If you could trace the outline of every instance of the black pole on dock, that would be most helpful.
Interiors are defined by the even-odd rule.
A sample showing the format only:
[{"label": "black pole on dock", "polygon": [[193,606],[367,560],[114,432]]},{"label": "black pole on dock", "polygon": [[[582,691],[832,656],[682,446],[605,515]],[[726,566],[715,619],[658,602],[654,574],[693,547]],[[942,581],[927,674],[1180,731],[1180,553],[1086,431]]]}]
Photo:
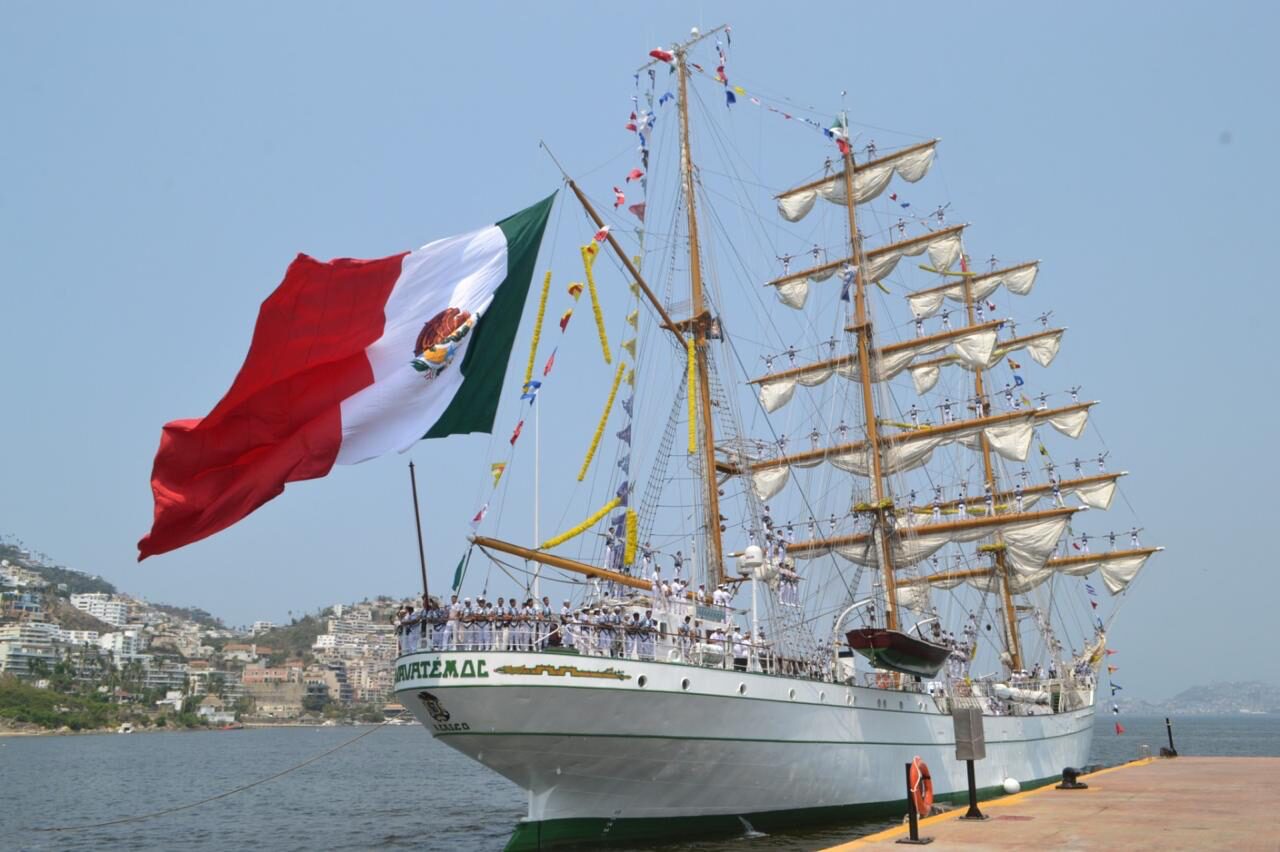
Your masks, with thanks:
[{"label": "black pole on dock", "polygon": [[1169,756],[1174,757],[1178,756],[1178,753],[1174,745],[1172,734],[1172,728],[1170,718],[1166,717],[1165,721],[1169,746]]},{"label": "black pole on dock", "polygon": [[933,842],[933,837],[920,838],[919,833],[919,827],[911,781],[911,763],[906,763],[906,798],[909,822],[909,836],[895,841],[900,844],[925,845]]},{"label": "black pole on dock", "polygon": [[965,820],[987,820],[989,817],[981,812],[978,807],[975,774],[974,761],[966,759],[969,803],[968,811],[958,819]]}]

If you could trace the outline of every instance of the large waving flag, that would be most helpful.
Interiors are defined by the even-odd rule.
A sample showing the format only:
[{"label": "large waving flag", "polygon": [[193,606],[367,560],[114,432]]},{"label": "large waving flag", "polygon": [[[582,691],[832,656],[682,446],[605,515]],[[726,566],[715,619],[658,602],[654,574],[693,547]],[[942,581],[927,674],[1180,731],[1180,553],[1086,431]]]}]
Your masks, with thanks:
[{"label": "large waving flag", "polygon": [[139,560],[175,549],[223,530],[281,493],[286,483],[325,476],[335,464],[355,464],[392,451],[404,451],[419,439],[492,430],[501,387],[554,196],[489,227],[432,242],[417,250],[377,260],[336,259],[325,263],[299,254],[280,285],[262,304],[247,358],[227,394],[205,418],[165,424],[151,477],[156,511],[152,531],[139,542]]}]

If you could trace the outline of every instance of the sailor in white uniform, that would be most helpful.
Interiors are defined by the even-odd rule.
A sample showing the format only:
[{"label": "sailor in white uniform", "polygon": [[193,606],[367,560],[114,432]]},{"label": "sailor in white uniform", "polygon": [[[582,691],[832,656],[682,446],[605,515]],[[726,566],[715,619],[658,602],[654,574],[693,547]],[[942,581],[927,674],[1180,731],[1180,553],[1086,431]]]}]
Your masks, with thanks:
[{"label": "sailor in white uniform", "polygon": [[640,659],[641,635],[640,631],[641,625],[639,612],[634,612],[631,619],[623,625],[625,646],[624,656],[630,659]]},{"label": "sailor in white uniform", "polygon": [[539,650],[545,650],[549,641],[549,637],[554,625],[553,618],[553,614],[549,597],[545,595],[542,599],[539,615],[540,623]]},{"label": "sailor in white uniform", "polygon": [[576,642],[574,620],[573,612],[570,606],[570,602],[565,600],[560,611],[561,633],[561,642],[564,647],[568,648],[572,648],[576,647]]},{"label": "sailor in white uniform", "polygon": [[655,659],[655,646],[657,627],[657,623],[654,618],[652,610],[647,610],[644,616],[640,621],[641,634],[640,649],[640,655],[642,659],[651,660]]},{"label": "sailor in white uniform", "polygon": [[[450,648],[454,650],[461,650],[463,641],[463,630],[462,621],[464,605],[458,601],[458,597],[453,594],[448,615],[450,634]],[[467,601],[469,606],[469,598]]]}]

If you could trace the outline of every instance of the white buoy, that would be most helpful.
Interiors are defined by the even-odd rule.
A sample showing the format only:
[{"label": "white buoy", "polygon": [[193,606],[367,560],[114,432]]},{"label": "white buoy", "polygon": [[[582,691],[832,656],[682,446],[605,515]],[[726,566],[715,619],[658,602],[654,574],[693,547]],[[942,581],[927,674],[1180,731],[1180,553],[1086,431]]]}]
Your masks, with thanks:
[{"label": "white buoy", "polygon": [[1011,778],[1006,778],[1003,783],[1003,789],[1008,794],[1016,794],[1021,790],[1020,783],[1015,779]]}]

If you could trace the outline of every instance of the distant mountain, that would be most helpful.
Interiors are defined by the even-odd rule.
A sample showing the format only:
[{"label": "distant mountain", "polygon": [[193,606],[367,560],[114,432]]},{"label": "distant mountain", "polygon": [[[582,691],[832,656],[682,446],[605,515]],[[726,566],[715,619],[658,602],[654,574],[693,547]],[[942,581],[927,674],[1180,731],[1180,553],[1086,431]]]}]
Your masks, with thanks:
[{"label": "distant mountain", "polygon": [[1207,685],[1193,686],[1164,701],[1129,700],[1119,702],[1125,712],[1136,715],[1186,715],[1227,714],[1244,712],[1280,714],[1280,686],[1257,681],[1241,682],[1219,682]]}]

